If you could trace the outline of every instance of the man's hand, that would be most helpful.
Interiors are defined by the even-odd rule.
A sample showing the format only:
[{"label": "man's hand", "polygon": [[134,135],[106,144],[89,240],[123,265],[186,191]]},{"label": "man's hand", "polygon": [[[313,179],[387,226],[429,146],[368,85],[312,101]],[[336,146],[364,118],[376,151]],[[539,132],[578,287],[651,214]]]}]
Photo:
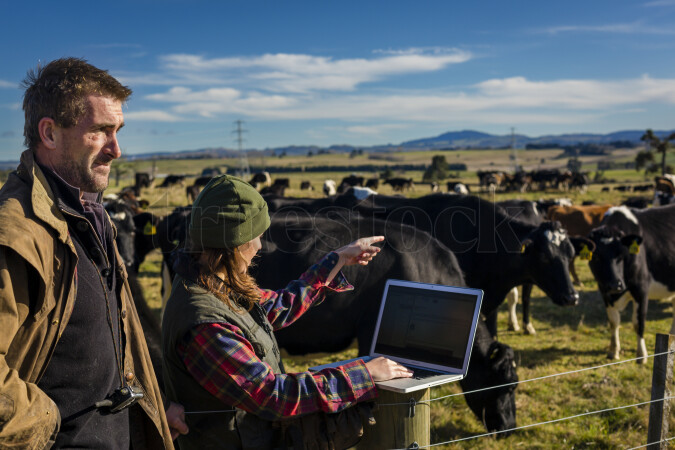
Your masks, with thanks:
[{"label": "man's hand", "polygon": [[184,435],[188,433],[189,429],[185,421],[184,407],[178,403],[170,402],[169,408],[166,411],[166,415],[168,424],[171,432],[171,436],[174,441],[180,433]]}]

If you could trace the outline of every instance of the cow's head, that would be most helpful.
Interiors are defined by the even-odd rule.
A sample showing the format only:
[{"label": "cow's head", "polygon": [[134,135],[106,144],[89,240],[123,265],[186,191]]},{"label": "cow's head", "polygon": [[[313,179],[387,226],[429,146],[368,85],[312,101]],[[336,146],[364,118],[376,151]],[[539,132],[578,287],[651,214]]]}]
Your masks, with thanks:
[{"label": "cow's head", "polygon": [[598,288],[605,298],[609,296],[623,293],[626,289],[626,283],[624,279],[624,265],[640,253],[640,245],[643,240],[641,236],[636,234],[625,234],[620,230],[613,227],[601,226],[591,232],[590,237],[597,246],[589,263],[590,268],[598,284]]},{"label": "cow's head", "polygon": [[[515,384],[518,380],[513,349],[507,345],[494,340],[489,346],[486,354],[479,352],[472,353],[469,374],[466,379],[462,381],[462,387],[465,392],[492,386],[509,385],[502,387],[466,394],[465,398],[469,407],[490,432],[508,430],[516,427]],[[496,436],[502,437],[511,433],[503,433]]]},{"label": "cow's head", "polygon": [[579,296],[574,288],[570,279],[568,267],[575,254],[574,245],[568,236],[565,230],[559,222],[544,222],[531,232],[521,244],[521,252],[526,261],[525,265],[527,273],[534,283],[543,290],[545,294],[553,300],[556,304],[564,306],[578,304]]},{"label": "cow's head", "polygon": [[131,268],[135,260],[135,233],[136,229],[133,218],[133,210],[122,202],[117,202],[105,206],[117,231],[116,241],[119,253],[128,270]]},{"label": "cow's head", "polygon": [[149,212],[144,212],[133,216],[133,220],[135,225],[134,254],[134,262],[132,266],[132,270],[137,272],[141,263],[143,262],[148,253],[160,246],[158,238],[157,229],[161,218]]}]

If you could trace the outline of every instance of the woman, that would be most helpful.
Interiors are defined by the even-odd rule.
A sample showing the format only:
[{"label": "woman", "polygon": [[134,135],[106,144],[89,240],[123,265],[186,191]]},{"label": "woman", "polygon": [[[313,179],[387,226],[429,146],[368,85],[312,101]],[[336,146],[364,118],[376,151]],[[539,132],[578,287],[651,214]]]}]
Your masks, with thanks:
[{"label": "woman", "polygon": [[185,406],[190,433],[178,438],[181,449],[226,448],[269,448],[284,447],[278,420],[321,412],[334,413],[377,396],[374,382],[413,375],[404,367],[383,357],[365,363],[359,360],[337,368],[285,375],[278,347],[272,331],[290,325],[312,306],[321,302],[326,288],[338,292],[352,289],[340,271],[343,266],[354,264],[367,265],[380,250],[371,244],[385,240],[382,236],[363,238],[328,254],[283,290],[271,291],[258,288],[247,272],[252,260],[261,247],[260,235],[271,225],[266,203],[256,190],[239,178],[224,175],[213,179],[204,189],[193,204],[190,223],[188,251],[180,255],[175,267],[177,275],[164,314],[162,329],[166,391],[170,399]]}]

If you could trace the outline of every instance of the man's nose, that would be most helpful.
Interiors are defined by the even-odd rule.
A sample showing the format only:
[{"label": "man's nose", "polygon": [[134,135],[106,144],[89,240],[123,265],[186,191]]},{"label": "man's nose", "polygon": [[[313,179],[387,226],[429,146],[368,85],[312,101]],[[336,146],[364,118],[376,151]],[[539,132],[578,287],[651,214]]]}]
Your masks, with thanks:
[{"label": "man's nose", "polygon": [[113,134],[110,138],[104,150],[106,154],[111,158],[116,159],[120,157],[122,152],[116,134]]}]

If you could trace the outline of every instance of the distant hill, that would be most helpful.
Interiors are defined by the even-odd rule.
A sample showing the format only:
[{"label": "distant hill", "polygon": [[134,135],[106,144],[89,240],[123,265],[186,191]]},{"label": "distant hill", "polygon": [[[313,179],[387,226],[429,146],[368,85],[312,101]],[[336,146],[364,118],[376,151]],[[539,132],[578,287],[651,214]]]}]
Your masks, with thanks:
[{"label": "distant hill", "polygon": [[[501,135],[494,135],[473,130],[463,130],[444,133],[436,137],[422,138],[404,142],[397,145],[393,144],[386,144],[367,147],[363,146],[335,145],[329,147],[309,146],[289,146],[263,149],[265,150],[246,149],[249,154],[262,155],[305,155],[311,152],[315,154],[324,152],[331,153],[349,153],[354,150],[362,150],[369,153],[400,151],[474,149],[487,149],[510,148],[512,144],[512,138],[511,134]],[[531,137],[519,134],[513,136],[514,143],[516,148],[525,148],[528,144],[560,146],[566,146],[578,144],[607,144],[618,141],[628,141],[637,146],[642,144],[640,137],[644,134],[644,130],[625,130],[606,134],[579,133],[575,134],[547,135],[536,137]],[[131,161],[155,158],[195,159],[210,158],[239,157],[239,150],[220,147],[172,152],[155,152],[130,155],[126,158]],[[0,170],[14,169],[18,165],[18,161],[1,161]],[[667,136],[675,131],[654,131],[658,137]]]},{"label": "distant hill", "polygon": [[[511,134],[503,135],[494,135],[473,130],[464,130],[444,133],[435,137],[423,138],[404,142],[397,145],[393,144],[378,145],[369,147],[345,145],[334,145],[329,147],[309,146],[290,146],[271,148],[260,150],[247,149],[246,151],[269,155],[305,155],[311,152],[315,154],[323,152],[334,153],[348,153],[356,149],[373,153],[380,152],[428,150],[481,149],[511,148],[512,138]],[[524,148],[529,144],[560,146],[565,146],[579,144],[607,144],[618,141],[628,141],[636,145],[641,145],[640,137],[644,134],[644,130],[627,130],[604,134],[579,133],[575,134],[547,135],[536,137],[531,137],[519,134],[513,136],[515,148]],[[208,158],[235,157],[239,154],[237,150],[225,148],[209,148],[205,149],[133,155],[128,159],[145,159],[153,157],[172,158]],[[659,138],[668,135],[674,131],[654,131]]]},{"label": "distant hill", "polygon": [[[495,135],[469,130],[445,133],[436,137],[419,139],[402,143],[400,146],[407,150],[418,149],[449,149],[472,148],[510,148],[512,144],[512,135]],[[579,144],[606,144],[617,141],[630,141],[636,145],[641,144],[640,137],[644,134],[644,130],[628,130],[604,134],[575,134],[547,135],[533,138],[517,134],[513,136],[514,143],[516,148],[523,148],[528,144],[555,144],[561,146]],[[662,137],[669,135],[673,131],[655,131],[656,136]]]}]

